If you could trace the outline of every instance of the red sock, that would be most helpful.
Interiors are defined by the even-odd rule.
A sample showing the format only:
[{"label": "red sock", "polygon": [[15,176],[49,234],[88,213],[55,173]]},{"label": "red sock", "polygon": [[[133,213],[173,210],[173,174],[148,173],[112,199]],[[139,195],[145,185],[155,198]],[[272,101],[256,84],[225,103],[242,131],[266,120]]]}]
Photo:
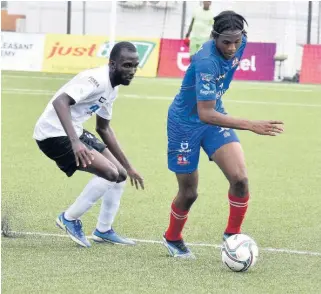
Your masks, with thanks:
[{"label": "red sock", "polygon": [[170,223],[168,228],[165,234],[165,238],[170,241],[174,241],[181,240],[182,238],[182,233],[181,235],[184,226],[187,220],[189,210],[184,211],[180,209],[175,206],[174,201],[171,206]]},{"label": "red sock", "polygon": [[249,197],[249,194],[242,198],[236,197],[230,194],[228,195],[230,207],[230,212],[227,226],[225,230],[226,233],[240,233],[241,231],[241,226],[247,210]]}]

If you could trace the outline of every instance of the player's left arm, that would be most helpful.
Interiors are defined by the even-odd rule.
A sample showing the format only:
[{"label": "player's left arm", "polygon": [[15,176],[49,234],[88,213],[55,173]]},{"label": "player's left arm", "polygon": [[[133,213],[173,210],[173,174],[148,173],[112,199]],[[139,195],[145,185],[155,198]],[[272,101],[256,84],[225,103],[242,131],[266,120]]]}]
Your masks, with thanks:
[{"label": "player's left arm", "polygon": [[248,130],[257,133],[257,134],[274,136],[279,133],[283,133],[282,121],[255,121],[233,117],[219,112],[215,110],[216,102],[216,95],[223,95],[218,93],[216,87],[216,82],[219,78],[219,72],[215,63],[207,59],[203,59],[198,62],[195,69],[196,75],[196,85],[197,105],[197,109],[200,120],[208,124],[229,128],[243,130]]},{"label": "player's left arm", "polygon": [[117,139],[113,130],[110,125],[110,120],[106,119],[102,117],[97,114],[96,117],[96,131],[107,146],[110,151],[125,169],[126,169],[127,173],[131,180],[131,184],[136,186],[138,190],[138,183],[144,190],[144,181],[143,179],[130,163],[128,159],[122,149]]}]

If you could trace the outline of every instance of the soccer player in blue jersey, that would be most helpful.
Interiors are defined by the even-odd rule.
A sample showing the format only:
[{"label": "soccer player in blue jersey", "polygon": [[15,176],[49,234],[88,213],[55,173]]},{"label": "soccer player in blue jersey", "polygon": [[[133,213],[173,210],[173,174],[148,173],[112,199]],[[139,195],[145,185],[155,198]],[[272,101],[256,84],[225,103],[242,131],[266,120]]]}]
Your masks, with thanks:
[{"label": "soccer player in blue jersey", "polygon": [[164,244],[172,257],[196,258],[185,244],[182,237],[182,231],[187,219],[190,208],[197,198],[198,178],[198,165],[201,146],[208,156],[210,161],[214,161],[222,171],[229,182],[228,194],[230,210],[227,226],[223,235],[223,239],[241,232],[241,225],[245,216],[248,204],[249,196],[248,180],[243,151],[239,140],[234,129],[251,131],[260,135],[274,136],[283,132],[283,122],[278,120],[262,121],[255,121],[233,117],[227,114],[222,103],[222,96],[228,89],[236,69],[240,61],[247,42],[247,38],[243,23],[247,23],[244,17],[232,11],[224,11],[215,17],[212,33],[212,40],[205,43],[193,57],[182,83],[180,91],[169,108],[167,125],[168,139],[168,168],[176,174],[178,185],[178,193],[171,205],[170,224],[163,237]]}]

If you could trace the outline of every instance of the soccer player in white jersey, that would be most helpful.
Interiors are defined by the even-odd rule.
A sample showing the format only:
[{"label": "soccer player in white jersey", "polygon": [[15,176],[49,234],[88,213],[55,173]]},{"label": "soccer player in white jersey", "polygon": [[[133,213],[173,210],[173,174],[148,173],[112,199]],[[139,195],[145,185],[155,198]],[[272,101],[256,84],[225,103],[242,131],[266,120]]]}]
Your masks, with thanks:
[{"label": "soccer player in white jersey", "polygon": [[[110,55],[109,64],[101,67],[86,70],[78,74],[60,89],[50,101],[35,126],[33,137],[44,154],[55,162],[62,171],[69,177],[77,170],[88,172],[94,175],[74,203],[64,212],[58,216],[56,223],[61,229],[65,230],[72,240],[82,246],[87,247],[91,246],[82,229],[81,216],[85,213],[102,197],[102,203],[96,228],[93,233],[93,240],[97,242],[105,242],[132,245],[136,244],[131,240],[120,236],[113,230],[112,225],[120,205],[120,200],[124,190],[127,176],[130,176],[131,184],[144,189],[143,179],[131,164],[122,150],[110,125],[110,121],[112,117],[112,107],[117,95],[119,85],[129,85],[134,76],[139,62],[137,50],[131,42],[119,42],[113,48]],[[98,139],[92,134],[83,128],[82,124],[90,118],[96,112],[96,130],[103,142]]]}]

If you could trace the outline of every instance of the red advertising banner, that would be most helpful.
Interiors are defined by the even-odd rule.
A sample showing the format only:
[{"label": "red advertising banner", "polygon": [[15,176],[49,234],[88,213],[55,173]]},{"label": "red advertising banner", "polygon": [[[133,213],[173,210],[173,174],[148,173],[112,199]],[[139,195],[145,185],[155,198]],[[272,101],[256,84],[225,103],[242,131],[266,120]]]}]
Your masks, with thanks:
[{"label": "red advertising banner", "polygon": [[300,83],[310,83],[321,84],[321,45],[305,45],[304,47],[300,78]]},{"label": "red advertising banner", "polygon": [[189,48],[185,44],[183,40],[169,39],[161,39],[159,60],[158,75],[160,77],[183,77],[185,72],[190,64],[190,59]]},{"label": "red advertising banner", "polygon": [[[274,57],[276,50],[276,43],[248,43],[236,72],[234,78],[240,80],[250,80],[273,81],[274,77],[274,72],[275,66]],[[184,44],[183,40],[161,39],[161,44],[159,65],[158,72],[158,77],[183,77],[184,74],[189,64],[189,52],[188,47]]]}]

